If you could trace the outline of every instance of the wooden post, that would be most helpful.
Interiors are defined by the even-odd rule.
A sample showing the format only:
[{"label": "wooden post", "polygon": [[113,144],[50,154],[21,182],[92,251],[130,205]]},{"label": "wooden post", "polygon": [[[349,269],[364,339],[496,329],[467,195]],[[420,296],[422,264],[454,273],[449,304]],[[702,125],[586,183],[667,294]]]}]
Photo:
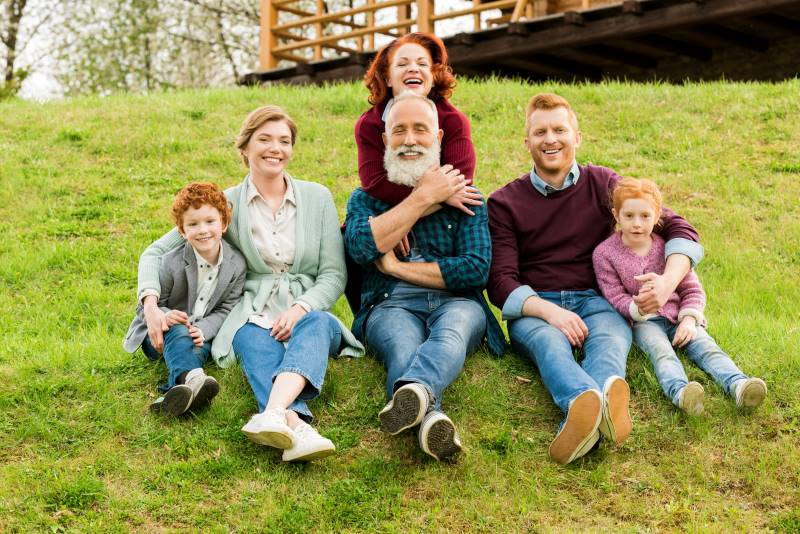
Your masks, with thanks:
[{"label": "wooden post", "polygon": [[[367,11],[366,23],[367,21],[367,27],[371,28],[375,26],[375,10]],[[375,50],[375,34],[370,32],[367,36],[367,50]],[[367,6],[374,6],[375,0],[367,0]]]},{"label": "wooden post", "polygon": [[[320,40],[323,36],[323,23],[318,21],[315,25],[316,33],[316,38]],[[316,0],[316,15],[323,15],[324,11],[324,0]],[[317,44],[314,48],[314,60],[322,60],[322,46]]]},{"label": "wooden post", "polygon": [[260,23],[259,51],[260,65],[262,70],[267,70],[276,68],[278,62],[272,51],[278,45],[277,38],[273,33],[273,29],[278,23],[278,9],[273,5],[272,0],[260,0]]},{"label": "wooden post", "polygon": [[[481,27],[481,16],[479,11],[473,15],[473,31],[479,31]],[[473,7],[479,7],[481,3],[481,0],[473,0]]]},{"label": "wooden post", "polygon": [[416,0],[417,8],[417,28],[419,32],[434,33],[434,22],[430,19],[434,12],[433,0]]}]

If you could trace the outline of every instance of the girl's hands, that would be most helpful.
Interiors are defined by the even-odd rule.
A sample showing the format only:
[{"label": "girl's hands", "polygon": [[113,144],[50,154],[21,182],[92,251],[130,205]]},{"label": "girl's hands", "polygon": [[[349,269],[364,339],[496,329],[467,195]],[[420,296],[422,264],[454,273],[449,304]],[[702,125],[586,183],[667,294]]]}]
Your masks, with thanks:
[{"label": "girl's hands", "polygon": [[188,328],[189,333],[195,346],[202,347],[205,341],[204,335],[200,329],[194,325],[189,325]]},{"label": "girl's hands", "polygon": [[304,316],[307,312],[303,307],[295,303],[292,307],[276,319],[271,330],[271,336],[278,341],[282,342],[288,340],[292,333],[294,327],[298,320]]},{"label": "girl's hands", "polygon": [[696,337],[697,332],[696,325],[696,320],[693,316],[688,316],[683,318],[679,324],[672,342],[673,346],[681,348],[685,346]]}]

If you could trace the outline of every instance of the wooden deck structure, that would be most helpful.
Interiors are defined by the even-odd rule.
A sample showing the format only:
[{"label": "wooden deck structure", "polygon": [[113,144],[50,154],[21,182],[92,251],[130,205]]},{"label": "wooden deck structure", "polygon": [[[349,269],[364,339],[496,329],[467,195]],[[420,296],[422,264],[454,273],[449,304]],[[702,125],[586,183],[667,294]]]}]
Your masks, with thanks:
[{"label": "wooden deck structure", "polygon": [[431,0],[363,0],[357,5],[334,11],[326,0],[261,0],[261,71],[244,76],[241,83],[322,83],[330,81],[360,79],[381,43],[410,31],[439,32],[446,25],[469,29],[444,38],[456,74],[478,76],[493,74],[539,80],[597,80],[605,78],[680,80],[689,79],[779,79],[800,75],[800,0],[483,0],[461,1],[455,10],[452,2]]}]

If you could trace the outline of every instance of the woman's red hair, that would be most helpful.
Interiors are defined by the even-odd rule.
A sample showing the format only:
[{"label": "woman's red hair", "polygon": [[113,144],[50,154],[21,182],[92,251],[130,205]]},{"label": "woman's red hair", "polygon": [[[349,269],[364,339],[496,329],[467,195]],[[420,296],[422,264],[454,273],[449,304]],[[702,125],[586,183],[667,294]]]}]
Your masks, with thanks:
[{"label": "woman's red hair", "polygon": [[433,77],[433,84],[427,97],[432,100],[445,99],[449,98],[456,84],[456,80],[448,63],[448,58],[445,46],[441,39],[432,34],[419,32],[404,35],[387,44],[378,51],[365,76],[365,84],[371,93],[368,100],[372,105],[376,105],[384,101],[390,92],[386,80],[390,63],[395,50],[405,44],[411,43],[419,45],[426,49],[430,55],[432,60],[431,70]]}]

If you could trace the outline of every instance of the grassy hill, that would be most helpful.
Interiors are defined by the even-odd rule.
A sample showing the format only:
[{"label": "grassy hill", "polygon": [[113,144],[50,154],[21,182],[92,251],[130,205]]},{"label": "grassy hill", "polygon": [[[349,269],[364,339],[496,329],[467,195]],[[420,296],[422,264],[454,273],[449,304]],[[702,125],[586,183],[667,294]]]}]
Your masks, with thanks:
[{"label": "grassy hill", "polygon": [[[646,359],[634,350],[629,360],[634,432],[622,447],[603,449],[565,468],[550,462],[546,451],[561,417],[531,363],[510,352],[498,360],[482,350],[468,358],[464,373],[445,394],[444,407],[459,427],[467,452],[456,465],[437,464],[418,451],[413,434],[390,438],[379,431],[377,413],[384,403],[384,371],[373,358],[331,361],[322,397],[312,404],[321,431],[338,445],[336,456],[306,465],[284,465],[278,452],[252,444],[238,431],[256,406],[240,370],[211,368],[223,391],[208,412],[182,421],[163,421],[146,411],[165,372],[140,354],[126,355],[120,346],[134,307],[137,257],[147,244],[169,229],[168,209],[175,192],[189,180],[212,180],[227,188],[245,176],[232,143],[246,112],[265,103],[280,103],[296,119],[301,133],[289,171],[299,178],[320,182],[333,191],[342,220],[347,196],[358,183],[352,126],[367,104],[365,90],[357,84],[320,88],[239,89],[77,99],[43,104],[18,101],[0,102],[0,524],[0,531],[159,531],[182,530],[405,532],[428,531],[524,532],[535,530],[713,531],[800,530],[800,311],[800,79],[780,84],[627,85],[530,85],[519,82],[461,82],[453,102],[470,117],[478,158],[477,183],[486,194],[531,168],[523,143],[523,107],[534,92],[556,90],[574,103],[585,138],[578,160],[610,166],[624,175],[653,178],[663,189],[666,203],[698,227],[707,253],[698,271],[708,293],[710,332],[746,372],[765,378],[771,391],[765,406],[753,413],[741,413],[697,367],[687,364],[688,375],[706,387],[706,417],[690,419],[677,412],[663,396]],[[352,319],[342,298],[335,310],[346,322]]]}]

